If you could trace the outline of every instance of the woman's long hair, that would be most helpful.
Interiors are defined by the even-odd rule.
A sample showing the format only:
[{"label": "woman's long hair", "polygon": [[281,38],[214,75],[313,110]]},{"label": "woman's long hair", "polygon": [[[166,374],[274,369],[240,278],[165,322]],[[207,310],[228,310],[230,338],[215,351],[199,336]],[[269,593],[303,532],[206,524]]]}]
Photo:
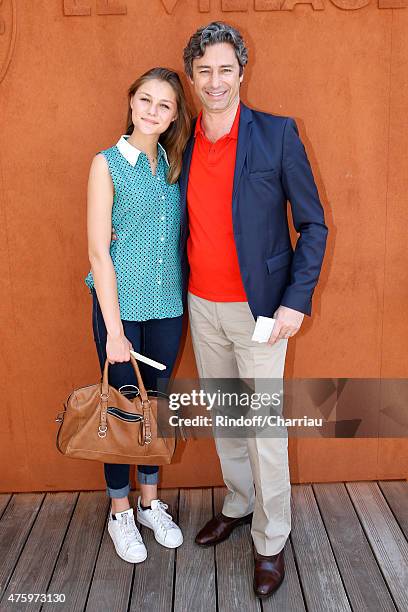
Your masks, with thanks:
[{"label": "woman's long hair", "polygon": [[159,141],[166,151],[169,162],[169,169],[167,177],[169,183],[175,183],[180,176],[182,163],[182,157],[184,149],[190,136],[191,126],[191,115],[186,100],[183,87],[180,79],[177,73],[165,68],[157,67],[148,71],[138,78],[130,87],[128,91],[129,105],[127,120],[127,127],[126,134],[131,135],[134,129],[132,118],[132,110],[130,106],[130,100],[138,89],[148,80],[157,79],[167,82],[173,89],[176,95],[177,107],[177,119],[171,123],[167,130],[160,136]]}]

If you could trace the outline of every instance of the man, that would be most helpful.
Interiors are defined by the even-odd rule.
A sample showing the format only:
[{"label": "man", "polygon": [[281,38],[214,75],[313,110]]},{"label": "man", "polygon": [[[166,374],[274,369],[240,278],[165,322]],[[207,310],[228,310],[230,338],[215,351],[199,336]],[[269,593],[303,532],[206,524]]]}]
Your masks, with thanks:
[{"label": "man", "polygon": [[[327,229],[312,172],[294,120],[290,118],[253,111],[240,101],[240,89],[248,56],[243,39],[237,30],[222,22],[214,22],[193,34],[184,52],[185,70],[202,106],[185,153],[180,184],[183,206],[182,247],[187,242],[189,272],[188,303],[193,344],[200,378],[282,379],[288,339],[298,332],[305,314],[310,315],[312,294],[318,279],[325,249]],[[228,492],[221,512],[204,526],[196,537],[196,543],[202,546],[216,544],[226,539],[238,525],[251,521],[255,563],[254,588],[258,597],[267,597],[277,589],[284,577],[283,549],[290,530],[290,485],[286,436],[276,437],[255,436],[250,438],[216,437],[216,446]],[[258,315],[274,317],[276,321],[268,342],[261,345],[251,340]],[[291,245],[287,215],[287,200],[290,201],[294,225],[299,235],[294,252]]]}]

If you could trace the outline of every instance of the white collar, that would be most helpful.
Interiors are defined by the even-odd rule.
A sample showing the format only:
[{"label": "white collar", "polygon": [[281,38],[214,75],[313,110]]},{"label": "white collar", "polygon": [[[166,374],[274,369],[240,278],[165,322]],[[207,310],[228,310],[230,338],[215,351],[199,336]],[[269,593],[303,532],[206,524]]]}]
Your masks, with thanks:
[{"label": "white collar", "polygon": [[[133,167],[136,165],[139,155],[143,151],[141,151],[134,146],[128,142],[129,135],[122,135],[116,145],[120,152],[125,158]],[[166,152],[162,145],[158,143],[159,158],[161,153],[162,153],[168,166],[169,164]]]}]

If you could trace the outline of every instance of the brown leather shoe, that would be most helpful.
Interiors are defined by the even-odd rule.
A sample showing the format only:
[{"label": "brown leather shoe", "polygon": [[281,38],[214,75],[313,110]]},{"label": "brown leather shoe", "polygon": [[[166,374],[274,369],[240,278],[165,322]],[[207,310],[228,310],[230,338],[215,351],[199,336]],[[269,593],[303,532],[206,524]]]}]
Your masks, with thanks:
[{"label": "brown leather shoe", "polygon": [[242,517],[234,518],[228,517],[220,513],[206,523],[206,525],[200,530],[195,539],[196,544],[203,546],[209,546],[217,544],[227,539],[235,528],[242,524],[251,523],[252,519],[252,513]]},{"label": "brown leather shoe", "polygon": [[253,585],[256,596],[260,598],[267,598],[275,591],[276,591],[283,581],[285,572],[284,567],[284,553],[282,549],[277,555],[267,556],[260,555],[254,547],[254,559],[255,563],[254,574],[254,580]]}]

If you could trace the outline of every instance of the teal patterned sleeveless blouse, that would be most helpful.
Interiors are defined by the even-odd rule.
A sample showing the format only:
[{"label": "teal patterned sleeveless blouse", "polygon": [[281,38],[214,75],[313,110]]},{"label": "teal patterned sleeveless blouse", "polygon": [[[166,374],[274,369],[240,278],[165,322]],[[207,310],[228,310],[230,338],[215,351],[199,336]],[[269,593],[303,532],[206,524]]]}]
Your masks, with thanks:
[{"label": "teal patterned sleeveless blouse", "polygon": [[[114,195],[111,221],[118,239],[111,242],[110,251],[116,275],[121,320],[142,321],[180,316],[183,312],[182,297],[182,278],[179,242],[181,216],[179,187],[177,183],[172,185],[167,182],[166,177],[168,166],[167,156],[162,146],[158,144],[158,159],[156,175],[152,174],[147,155],[127,142],[127,136],[122,136],[116,145],[101,152],[107,161],[114,188]],[[94,285],[91,271],[84,281],[91,291]]]}]

